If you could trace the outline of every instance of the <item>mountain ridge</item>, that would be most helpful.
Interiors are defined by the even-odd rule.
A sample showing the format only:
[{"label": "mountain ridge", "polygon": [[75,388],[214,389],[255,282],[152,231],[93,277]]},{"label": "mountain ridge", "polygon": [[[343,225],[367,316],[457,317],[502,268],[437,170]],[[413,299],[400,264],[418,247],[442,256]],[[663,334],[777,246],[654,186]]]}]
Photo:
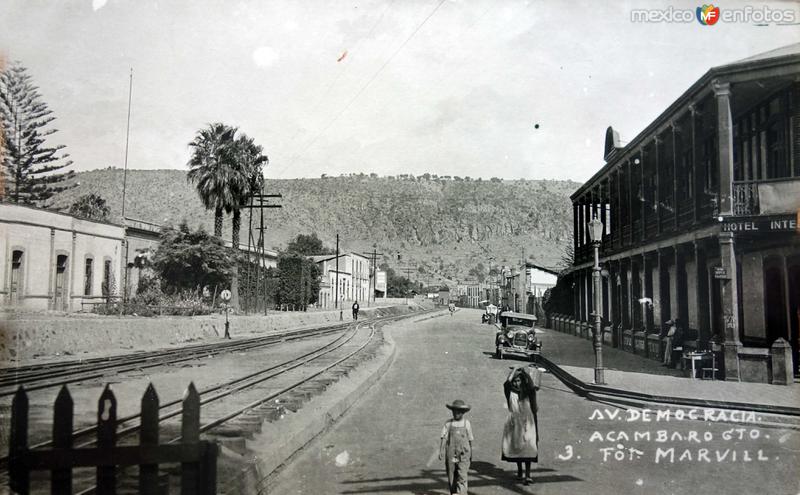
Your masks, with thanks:
[{"label": "mountain ridge", "polygon": [[[524,259],[549,267],[557,267],[572,236],[572,211],[569,195],[581,185],[573,181],[480,179],[408,175],[380,177],[375,174],[350,174],[345,176],[296,179],[266,179],[265,194],[283,194],[272,202],[283,207],[264,210],[267,246],[278,250],[299,233],[315,233],[331,248],[338,232],[341,250],[367,253],[376,245],[380,260],[401,269],[414,264],[416,279],[455,280],[485,276],[490,266],[518,264]],[[131,170],[127,171],[126,216],[162,225],[175,224],[185,219],[191,225],[213,230],[213,212],[204,209],[193,185],[186,181],[186,171],[175,169],[158,170]],[[53,197],[52,207],[66,210],[80,195],[92,193],[101,195],[110,207],[112,219],[120,219],[122,200],[122,169],[108,168],[78,173],[72,181],[77,185]],[[245,209],[242,218],[241,242],[247,243],[249,214]],[[230,239],[230,217],[226,214],[224,236]],[[254,211],[254,224],[259,225],[259,214]]]}]

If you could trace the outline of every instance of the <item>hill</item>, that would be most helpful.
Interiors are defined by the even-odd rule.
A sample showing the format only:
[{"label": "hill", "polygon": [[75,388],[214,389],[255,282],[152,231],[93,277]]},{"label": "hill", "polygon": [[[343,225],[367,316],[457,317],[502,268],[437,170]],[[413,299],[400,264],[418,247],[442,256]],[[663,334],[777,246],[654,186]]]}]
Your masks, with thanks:
[{"label": "hill", "polygon": [[[569,196],[580,184],[570,181],[477,179],[425,176],[382,177],[360,174],[316,179],[267,180],[265,193],[282,193],[281,209],[264,209],[267,245],[279,249],[298,233],[315,233],[333,248],[336,234],[340,234],[340,250],[367,252],[376,244],[381,259],[396,268],[412,267],[412,277],[427,283],[438,283],[486,274],[490,264],[518,264],[523,258],[547,266],[559,266],[565,246],[571,242],[572,224]],[[203,208],[193,187],[182,170],[130,170],[127,177],[126,216],[159,224],[173,224],[186,219],[190,225],[201,225],[213,231],[213,213]],[[120,218],[122,196],[122,170],[110,168],[79,173],[73,180],[79,184],[55,197],[53,203],[55,208],[66,208],[81,194],[95,193],[106,199],[114,217]],[[242,243],[247,241],[248,213],[243,214]],[[225,237],[230,237],[230,219],[225,219]]]}]

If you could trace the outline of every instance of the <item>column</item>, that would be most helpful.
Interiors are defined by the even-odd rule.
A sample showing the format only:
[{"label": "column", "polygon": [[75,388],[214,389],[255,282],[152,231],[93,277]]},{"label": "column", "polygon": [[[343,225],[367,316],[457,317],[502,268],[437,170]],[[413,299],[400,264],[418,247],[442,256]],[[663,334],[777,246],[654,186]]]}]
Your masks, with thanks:
[{"label": "column", "polygon": [[654,304],[653,309],[653,313],[654,325],[656,329],[661,330],[664,319],[663,315],[661,302],[662,298],[661,293],[661,274],[662,268],[661,249],[656,249],[656,261],[657,266],[654,267],[653,274],[653,283],[652,287],[653,293],[652,299]]},{"label": "column", "polygon": [[[644,182],[644,173],[646,153],[646,147],[643,147],[640,153],[639,174],[640,176],[639,189],[636,193],[637,195],[637,203],[636,207],[640,209],[640,241],[644,241],[646,237],[646,201],[643,201],[646,197]],[[634,194],[633,190],[631,194]],[[638,197],[639,193],[641,197]]]},{"label": "column", "polygon": [[673,230],[678,230],[678,216],[677,177],[677,164],[679,159],[678,155],[677,136],[680,132],[680,129],[677,123],[673,121],[671,125],[672,133],[672,199],[671,206],[673,209]]},{"label": "column", "polygon": [[697,154],[696,123],[696,119],[697,111],[695,105],[692,104],[688,106],[690,114],[691,150],[691,172],[693,189],[692,194],[693,198],[693,223],[696,223],[698,217],[699,191],[696,160]]},{"label": "column", "polygon": [[55,292],[54,287],[56,274],[54,245],[55,241],[55,228],[50,228],[50,246],[49,253],[50,257],[47,271],[48,275],[48,309],[55,309]]},{"label": "column", "polygon": [[716,100],[717,116],[717,125],[720,193],[719,202],[719,215],[731,215],[733,211],[732,183],[733,175],[733,129],[730,100],[731,96],[730,83],[714,80],[712,86]]},{"label": "column", "polygon": [[653,196],[653,206],[656,210],[651,210],[656,219],[656,231],[657,235],[661,233],[661,219],[662,215],[661,211],[660,190],[661,179],[660,174],[661,174],[660,163],[660,146],[661,140],[657,133],[654,137],[655,171],[653,189],[654,187]]},{"label": "column", "polygon": [[579,221],[578,204],[573,202],[573,263],[577,262],[577,257],[579,242],[579,238],[580,234],[579,229]]},{"label": "column", "polygon": [[75,255],[76,247],[76,240],[77,234],[74,230],[72,233],[72,238],[70,255],[70,260],[69,281],[67,295],[67,309],[71,312],[73,299],[72,297],[75,292],[75,281],[78,276],[76,272],[76,259]]},{"label": "column", "polygon": [[721,264],[726,274],[726,278],[720,281],[725,340],[723,344],[726,381],[740,381],[739,372],[739,355],[742,345],[739,339],[739,320],[737,289],[737,269],[733,234],[729,232],[719,233]]}]

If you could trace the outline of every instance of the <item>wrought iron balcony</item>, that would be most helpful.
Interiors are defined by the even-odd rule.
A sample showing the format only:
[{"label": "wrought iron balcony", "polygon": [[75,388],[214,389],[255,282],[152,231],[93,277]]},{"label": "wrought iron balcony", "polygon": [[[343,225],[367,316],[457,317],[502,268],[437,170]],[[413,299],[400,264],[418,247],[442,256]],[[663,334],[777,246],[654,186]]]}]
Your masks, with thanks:
[{"label": "wrought iron balcony", "polygon": [[758,182],[754,181],[749,181],[745,182],[733,182],[733,211],[734,215],[739,216],[757,215],[760,211],[759,205]]}]

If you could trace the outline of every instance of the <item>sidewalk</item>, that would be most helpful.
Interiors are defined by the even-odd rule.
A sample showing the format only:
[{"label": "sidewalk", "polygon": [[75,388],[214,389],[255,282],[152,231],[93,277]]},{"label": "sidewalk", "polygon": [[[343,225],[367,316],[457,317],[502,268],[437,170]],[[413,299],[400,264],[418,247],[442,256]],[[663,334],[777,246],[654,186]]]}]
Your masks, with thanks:
[{"label": "sidewalk", "polygon": [[[796,385],[786,386],[757,383],[703,380],[684,377],[681,370],[675,370],[662,366],[660,362],[607,346],[603,346],[603,362],[605,369],[605,380],[608,387],[655,395],[683,398],[700,399],[788,407],[800,407],[800,388]],[[563,369],[585,383],[592,383],[594,379],[595,356],[591,341],[549,329],[536,329],[543,343],[542,354]]]}]

